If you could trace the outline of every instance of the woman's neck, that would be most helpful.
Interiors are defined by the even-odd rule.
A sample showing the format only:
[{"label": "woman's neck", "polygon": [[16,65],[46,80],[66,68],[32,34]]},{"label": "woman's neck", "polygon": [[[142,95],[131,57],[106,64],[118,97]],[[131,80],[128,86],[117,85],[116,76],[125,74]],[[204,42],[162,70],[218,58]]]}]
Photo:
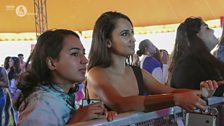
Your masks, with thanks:
[{"label": "woman's neck", "polygon": [[73,84],[71,82],[67,81],[60,77],[54,76],[53,80],[55,83],[56,84],[61,87],[64,91],[66,93],[68,93]]},{"label": "woman's neck", "polygon": [[118,55],[114,54],[112,54],[112,63],[110,67],[109,68],[114,71],[121,73],[123,73],[125,70],[126,65],[125,62],[126,58],[123,56]]},{"label": "woman's neck", "polygon": [[63,84],[57,83],[64,91],[66,93],[70,92],[69,91],[72,86],[72,84]]}]

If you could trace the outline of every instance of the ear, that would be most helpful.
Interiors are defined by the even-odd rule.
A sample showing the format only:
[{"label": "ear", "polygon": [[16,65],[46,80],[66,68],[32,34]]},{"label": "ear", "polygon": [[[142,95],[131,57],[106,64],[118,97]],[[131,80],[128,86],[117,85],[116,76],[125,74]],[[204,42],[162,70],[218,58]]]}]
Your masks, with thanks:
[{"label": "ear", "polygon": [[110,48],[112,47],[112,43],[111,40],[108,39],[107,42],[107,47]]},{"label": "ear", "polygon": [[47,64],[49,69],[51,70],[55,70],[56,68],[54,61],[51,57],[48,57],[46,60],[46,64]]}]

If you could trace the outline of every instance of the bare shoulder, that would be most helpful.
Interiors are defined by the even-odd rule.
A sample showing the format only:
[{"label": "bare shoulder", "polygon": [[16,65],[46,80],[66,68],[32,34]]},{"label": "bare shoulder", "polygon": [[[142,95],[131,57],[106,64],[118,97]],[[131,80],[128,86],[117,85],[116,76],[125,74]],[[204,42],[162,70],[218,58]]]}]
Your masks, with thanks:
[{"label": "bare shoulder", "polygon": [[112,88],[110,84],[109,84],[110,82],[108,78],[109,78],[109,74],[108,76],[106,69],[101,67],[94,67],[92,68],[88,71],[86,76],[87,78],[87,86],[89,93],[89,97],[92,98],[96,99],[101,98],[103,97],[105,92],[107,92],[109,91],[107,90]]},{"label": "bare shoulder", "polygon": [[87,72],[91,74],[92,73],[99,72],[103,72],[105,68],[104,68],[97,66],[92,68]]},{"label": "bare shoulder", "polygon": [[95,83],[100,84],[98,83],[106,80],[106,78],[108,78],[107,72],[106,72],[105,68],[99,67],[94,67],[90,69],[87,73],[87,79],[88,83],[93,84],[97,84]]},{"label": "bare shoulder", "polygon": [[94,77],[101,76],[105,75],[106,71],[105,72],[105,68],[99,67],[94,67],[90,69],[87,73],[87,77]]}]

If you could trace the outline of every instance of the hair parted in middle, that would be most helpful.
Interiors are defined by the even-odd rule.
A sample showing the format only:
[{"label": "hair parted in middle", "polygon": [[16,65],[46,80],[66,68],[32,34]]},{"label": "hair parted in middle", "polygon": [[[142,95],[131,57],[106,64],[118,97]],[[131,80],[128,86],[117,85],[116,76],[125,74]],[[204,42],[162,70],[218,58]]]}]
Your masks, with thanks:
[{"label": "hair parted in middle", "polygon": [[133,27],[133,25],[129,17],[119,12],[108,11],[108,12],[103,13],[97,20],[94,27],[92,38],[92,43],[91,48],[88,59],[89,57],[88,69],[89,71],[92,67],[96,66],[109,67],[111,64],[111,57],[109,48],[107,46],[108,41],[111,39],[112,32],[115,28],[116,26],[117,20],[122,18],[128,20]]}]

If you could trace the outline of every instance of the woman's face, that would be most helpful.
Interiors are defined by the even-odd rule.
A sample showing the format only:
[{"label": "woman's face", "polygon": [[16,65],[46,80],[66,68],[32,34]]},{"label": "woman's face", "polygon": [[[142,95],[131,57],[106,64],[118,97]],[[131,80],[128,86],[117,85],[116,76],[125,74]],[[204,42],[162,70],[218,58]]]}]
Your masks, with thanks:
[{"label": "woman's face", "polygon": [[133,28],[131,24],[128,20],[121,18],[117,20],[115,29],[113,30],[112,34],[112,38],[109,40],[111,44],[111,48],[113,53],[120,55],[125,56],[125,57],[131,55],[135,53],[135,41]]},{"label": "woman's face", "polygon": [[147,50],[150,54],[150,55],[154,55],[156,53],[156,49],[155,45],[151,42],[149,40]]},{"label": "woman's face", "polygon": [[69,36],[66,36],[63,42],[63,47],[60,53],[59,54],[59,59],[55,59],[54,58],[53,63],[56,69],[51,71],[55,74],[53,74],[55,80],[53,81],[60,83],[75,83],[83,81],[85,78],[87,60],[85,56],[85,50],[81,42],[76,36],[72,35],[67,35]]},{"label": "woman's face", "polygon": [[8,64],[9,62],[9,68],[13,67],[14,63],[14,60],[11,58],[10,57]]},{"label": "woman's face", "polygon": [[210,29],[207,24],[203,23],[201,26],[201,30],[200,30],[198,34],[197,32],[197,36],[203,40],[206,45],[209,49],[210,50],[211,50],[218,44],[218,40],[215,36],[214,34],[214,30]]}]

